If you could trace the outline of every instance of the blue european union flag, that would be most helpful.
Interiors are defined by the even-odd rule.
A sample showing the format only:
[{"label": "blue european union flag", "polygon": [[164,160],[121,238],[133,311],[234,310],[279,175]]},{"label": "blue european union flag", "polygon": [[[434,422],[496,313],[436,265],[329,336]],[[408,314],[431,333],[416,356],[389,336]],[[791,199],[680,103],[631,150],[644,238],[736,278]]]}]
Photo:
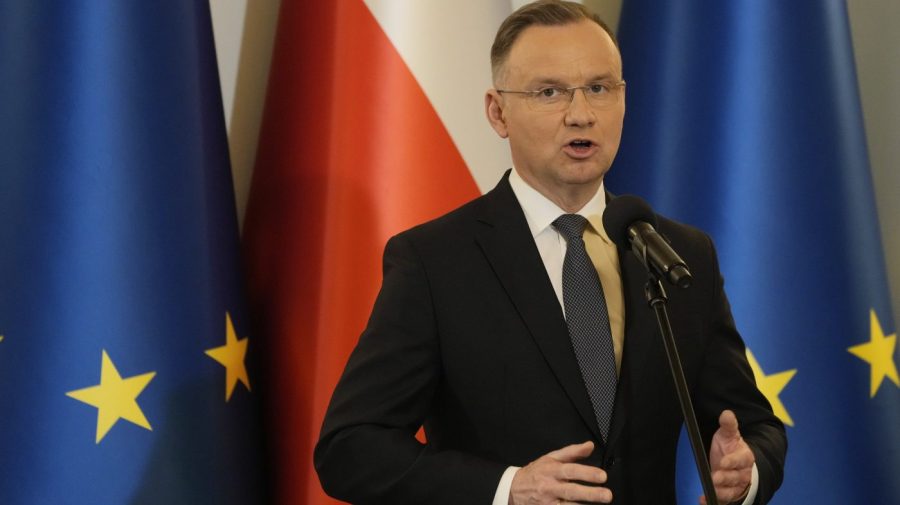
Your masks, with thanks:
[{"label": "blue european union flag", "polygon": [[[759,0],[658,2],[654,0],[626,0],[619,31],[627,83],[627,115],[621,150],[607,183],[614,192],[644,194],[660,212],[708,231],[716,242],[736,322],[747,343],[759,385],[786,424],[789,444],[784,484],[772,503],[900,503],[900,382],[897,375],[896,328],[892,319],[867,155],[845,2],[838,0]],[[695,503],[700,492],[697,486],[681,486],[680,503]],[[683,473],[695,481],[692,462]]]},{"label": "blue european union flag", "polygon": [[208,2],[204,0],[151,2],[94,0],[73,2],[1,0],[0,5],[0,504],[245,504],[262,502],[253,373],[246,365],[255,345],[243,304],[238,256],[238,231]]}]

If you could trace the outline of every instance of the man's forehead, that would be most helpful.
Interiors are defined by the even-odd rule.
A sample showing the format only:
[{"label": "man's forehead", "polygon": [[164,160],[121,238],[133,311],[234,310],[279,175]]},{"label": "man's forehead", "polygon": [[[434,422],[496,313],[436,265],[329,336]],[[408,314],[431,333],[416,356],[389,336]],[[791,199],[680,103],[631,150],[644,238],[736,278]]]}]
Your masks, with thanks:
[{"label": "man's forehead", "polygon": [[583,58],[562,60],[558,63],[535,65],[508,65],[506,76],[510,78],[525,79],[549,83],[557,83],[561,84],[612,79],[617,80],[621,78],[621,66],[615,62],[609,61],[598,62],[592,58]]},{"label": "man's forehead", "polygon": [[617,79],[621,78],[621,62],[618,50],[609,36],[598,24],[585,20],[584,22],[550,26],[533,26],[524,30],[512,46],[505,65],[505,77],[517,80],[566,80],[577,79],[586,80],[610,77]]}]

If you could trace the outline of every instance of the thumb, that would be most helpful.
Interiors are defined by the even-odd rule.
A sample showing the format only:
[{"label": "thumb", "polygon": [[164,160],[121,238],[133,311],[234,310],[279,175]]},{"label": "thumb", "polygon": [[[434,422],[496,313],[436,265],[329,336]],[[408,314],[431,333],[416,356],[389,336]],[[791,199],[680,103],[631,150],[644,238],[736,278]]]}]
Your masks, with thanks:
[{"label": "thumb", "polygon": [[719,421],[720,429],[719,431],[720,435],[728,439],[740,438],[740,433],[738,427],[738,421],[732,410],[725,410],[720,414]]},{"label": "thumb", "polygon": [[560,462],[574,462],[588,457],[594,451],[594,444],[591,440],[580,444],[573,444],[551,452],[546,455]]}]

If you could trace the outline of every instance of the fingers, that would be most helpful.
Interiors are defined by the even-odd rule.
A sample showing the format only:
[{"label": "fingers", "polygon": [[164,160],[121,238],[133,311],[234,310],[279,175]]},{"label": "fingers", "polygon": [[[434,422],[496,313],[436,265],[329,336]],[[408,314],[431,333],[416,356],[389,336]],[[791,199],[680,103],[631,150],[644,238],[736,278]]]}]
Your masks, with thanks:
[{"label": "fingers", "polygon": [[716,495],[720,504],[726,504],[738,501],[744,498],[747,492],[748,488],[747,486],[741,487],[732,486],[723,488],[716,487]]},{"label": "fingers", "polygon": [[[712,478],[718,500],[723,503],[728,503],[740,500],[748,490],[752,476],[752,469],[755,459],[753,453],[741,436],[737,418],[732,410],[723,410],[719,417],[719,427],[713,437],[712,445],[710,449],[710,464],[712,471]],[[706,505],[705,497],[701,497],[699,501],[700,505]]]},{"label": "fingers", "polygon": [[557,501],[564,503],[572,502],[575,503],[610,503],[612,499],[612,494],[610,490],[602,487],[587,486],[573,483],[565,483],[553,493],[558,497]]},{"label": "fingers", "polygon": [[720,431],[727,439],[740,437],[737,418],[732,410],[724,410],[720,415],[719,419]]},{"label": "fingers", "polygon": [[[569,466],[566,470],[553,468],[553,464],[542,464],[542,458],[519,470],[513,480],[510,492],[515,504],[551,504],[572,502],[577,503],[610,503],[612,499],[612,494],[610,490],[600,486],[587,484],[601,484],[606,481],[606,474],[602,470],[584,465],[556,463],[556,466]],[[571,481],[558,476],[563,474],[575,476],[578,481]]]},{"label": "fingers", "polygon": [[580,460],[588,457],[594,451],[594,444],[591,440],[580,444],[573,444],[551,452],[546,455],[547,456],[561,462],[571,462]]},{"label": "fingers", "polygon": [[717,496],[722,503],[728,503],[742,499],[750,485],[752,477],[752,467],[754,460],[752,452],[745,444],[742,449],[729,454],[722,458],[718,469],[713,472],[712,479]]},{"label": "fingers", "polygon": [[[726,470],[718,470],[712,473],[712,479],[716,495],[719,503],[730,503],[741,500],[746,494],[750,486],[752,472],[750,468],[752,461],[750,466]],[[705,496],[700,496],[699,501],[699,505],[708,505]]]},{"label": "fingers", "polygon": [[510,488],[511,504],[611,503],[612,495],[610,490],[600,486],[607,481],[607,473],[599,468],[578,463],[578,461],[589,456],[594,451],[594,443],[590,442],[570,445],[544,455],[516,472]]},{"label": "fingers", "polygon": [[606,472],[599,468],[590,466],[572,463],[567,463],[559,466],[559,470],[555,477],[561,481],[577,481],[595,484],[602,484],[606,482],[607,477]]},{"label": "fingers", "polygon": [[755,461],[755,458],[751,450],[745,444],[738,449],[723,456],[716,469],[727,470],[745,470],[751,468]]},{"label": "fingers", "polygon": [[752,467],[755,459],[752,452],[745,443],[741,441],[741,447],[723,456],[712,475],[712,480],[717,496],[722,503],[730,503],[743,497],[749,487],[752,476]]},{"label": "fingers", "polygon": [[742,490],[750,481],[750,475],[748,471],[728,470],[715,472],[712,476],[713,483],[716,489],[723,488],[738,487]]}]

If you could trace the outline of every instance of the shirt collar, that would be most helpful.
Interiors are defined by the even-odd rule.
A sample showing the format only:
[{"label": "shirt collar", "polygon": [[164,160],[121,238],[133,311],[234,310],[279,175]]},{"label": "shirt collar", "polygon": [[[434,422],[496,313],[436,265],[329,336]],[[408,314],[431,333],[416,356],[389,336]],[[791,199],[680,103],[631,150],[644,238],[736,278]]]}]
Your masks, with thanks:
[{"label": "shirt collar", "polygon": [[[567,213],[554,203],[525,182],[514,167],[509,177],[511,187],[524,212],[528,226],[534,237],[543,232],[561,215]],[[602,182],[596,194],[576,213],[585,217],[593,229],[605,242],[609,243],[610,241],[602,225],[602,217],[606,204],[604,185]]]}]

